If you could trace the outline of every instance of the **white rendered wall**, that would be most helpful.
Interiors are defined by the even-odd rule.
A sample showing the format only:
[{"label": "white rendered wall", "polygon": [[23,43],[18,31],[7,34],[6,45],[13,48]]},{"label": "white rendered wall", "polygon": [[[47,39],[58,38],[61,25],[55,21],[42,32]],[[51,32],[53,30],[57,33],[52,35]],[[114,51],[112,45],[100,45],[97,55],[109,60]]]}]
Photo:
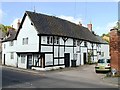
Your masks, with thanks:
[{"label": "white rendered wall", "polygon": [[[35,26],[31,25],[31,22],[29,18],[28,17],[27,15],[23,24],[22,27],[23,28],[21,28],[17,38],[17,45],[20,47],[17,47],[17,52],[38,52],[39,48],[39,36],[37,36],[37,32],[34,27]],[[22,42],[23,42],[23,38],[27,38],[28,36],[28,44],[27,45],[23,45]]]},{"label": "white rendered wall", "polygon": [[[17,56],[16,52],[17,44],[16,40],[13,41],[13,46],[10,46],[10,41],[6,42],[3,42],[2,45],[2,51],[3,49],[2,56],[2,65],[4,62],[4,57],[5,59],[5,64],[7,65],[16,67],[17,65]],[[13,54],[13,59],[11,59],[11,51]],[[4,56],[5,53],[5,58]]]}]

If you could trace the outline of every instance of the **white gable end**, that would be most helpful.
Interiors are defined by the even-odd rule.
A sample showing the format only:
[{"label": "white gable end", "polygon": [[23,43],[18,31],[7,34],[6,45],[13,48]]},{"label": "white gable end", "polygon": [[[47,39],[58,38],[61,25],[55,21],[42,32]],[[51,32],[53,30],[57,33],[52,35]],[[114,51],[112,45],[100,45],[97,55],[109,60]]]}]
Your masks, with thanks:
[{"label": "white gable end", "polygon": [[[20,47],[17,48],[17,52],[38,52],[39,48],[38,49],[39,45],[39,36],[37,36],[37,31],[36,31],[34,26],[30,24],[32,23],[31,22],[28,16],[27,15],[23,23],[22,28],[21,28],[17,38],[17,45]],[[27,38],[28,40],[28,44],[24,44],[23,46],[23,42],[27,42],[22,40]]]}]

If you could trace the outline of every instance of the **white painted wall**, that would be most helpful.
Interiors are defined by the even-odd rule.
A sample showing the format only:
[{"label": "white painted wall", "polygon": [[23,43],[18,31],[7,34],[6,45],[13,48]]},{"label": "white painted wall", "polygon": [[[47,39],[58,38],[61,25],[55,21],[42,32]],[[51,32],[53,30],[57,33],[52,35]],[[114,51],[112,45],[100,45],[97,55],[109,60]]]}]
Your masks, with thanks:
[{"label": "white painted wall", "polygon": [[101,52],[105,53],[103,54],[105,55],[100,57],[102,58],[110,58],[109,48],[109,44],[101,44]]},{"label": "white painted wall", "polygon": [[27,55],[26,54],[22,54],[25,55],[25,63],[21,63],[21,54],[19,58],[18,56],[18,67],[21,68],[27,69]]},{"label": "white painted wall", "polygon": [[[38,52],[39,48],[39,36],[37,36],[37,32],[34,27],[35,26],[31,25],[31,22],[28,16],[26,16],[25,20],[21,29],[18,35],[17,40],[17,45],[20,47],[17,47],[17,52]],[[28,44],[26,45],[22,45],[23,39],[23,38],[27,38],[28,36]]]},{"label": "white painted wall", "polygon": [[[2,45],[2,51],[3,49],[2,56],[2,65],[4,62],[4,57],[5,59],[5,64],[7,65],[16,67],[17,65],[17,56],[16,52],[17,44],[16,40],[13,41],[13,46],[10,46],[10,41],[6,42],[3,42]],[[11,52],[13,52],[13,59],[11,59]],[[5,58],[4,56],[5,53]]]}]

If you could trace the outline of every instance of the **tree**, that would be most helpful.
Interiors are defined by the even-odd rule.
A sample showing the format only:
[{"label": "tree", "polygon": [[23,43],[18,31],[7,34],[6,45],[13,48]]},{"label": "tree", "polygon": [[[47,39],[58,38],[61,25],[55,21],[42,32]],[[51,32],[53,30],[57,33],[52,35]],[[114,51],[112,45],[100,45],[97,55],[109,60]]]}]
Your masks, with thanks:
[{"label": "tree", "polygon": [[120,32],[120,22],[119,20],[113,28],[116,29],[117,28]]},{"label": "tree", "polygon": [[6,30],[12,28],[12,30],[16,30],[10,26],[6,26],[2,24],[0,24],[0,31],[1,29],[4,34],[5,32],[5,36],[6,35],[8,31]]}]

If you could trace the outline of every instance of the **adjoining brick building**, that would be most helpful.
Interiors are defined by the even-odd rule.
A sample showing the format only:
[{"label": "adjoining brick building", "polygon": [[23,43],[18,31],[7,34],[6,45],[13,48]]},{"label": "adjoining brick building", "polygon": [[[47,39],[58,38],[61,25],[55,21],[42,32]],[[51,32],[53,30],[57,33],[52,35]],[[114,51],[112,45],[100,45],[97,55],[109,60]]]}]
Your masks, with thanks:
[{"label": "adjoining brick building", "polygon": [[120,74],[120,31],[117,29],[111,29],[110,32],[110,51],[111,61],[111,65],[112,69],[116,69],[119,74]]}]

